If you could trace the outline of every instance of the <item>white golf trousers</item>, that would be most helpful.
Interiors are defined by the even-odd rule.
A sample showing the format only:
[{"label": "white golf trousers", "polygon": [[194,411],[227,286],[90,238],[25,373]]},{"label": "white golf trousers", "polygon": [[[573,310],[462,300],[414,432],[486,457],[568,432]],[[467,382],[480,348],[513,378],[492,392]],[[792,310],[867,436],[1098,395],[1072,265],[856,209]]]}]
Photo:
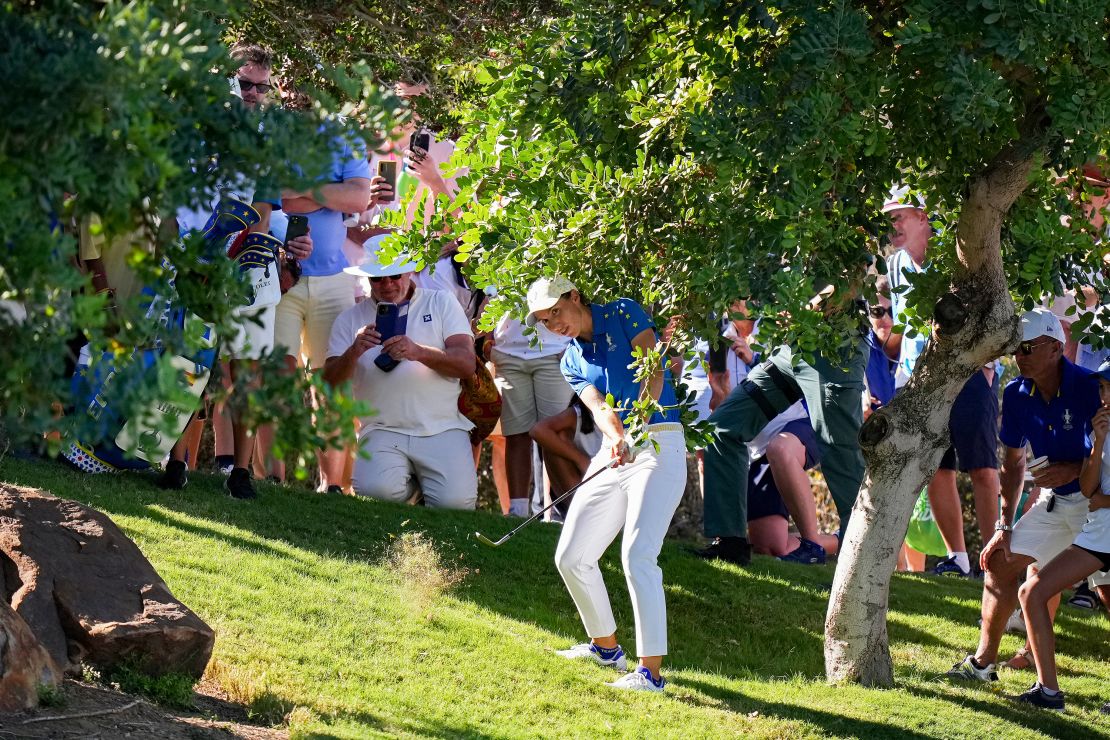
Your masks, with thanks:
[{"label": "white golf trousers", "polygon": [[[616,624],[598,561],[623,527],[622,560],[634,611],[638,657],[667,654],[666,608],[661,568],[657,565],[657,558],[673,515],[682,497],[686,483],[685,443],[681,425],[669,424],[650,425],[651,438],[658,444],[658,451],[650,445],[639,448],[634,462],[604,472],[575,492],[555,554],[556,564],[578,609],[588,635],[592,638],[608,636],[616,631]],[[610,447],[606,443],[590,463],[587,476],[611,462]]]}]

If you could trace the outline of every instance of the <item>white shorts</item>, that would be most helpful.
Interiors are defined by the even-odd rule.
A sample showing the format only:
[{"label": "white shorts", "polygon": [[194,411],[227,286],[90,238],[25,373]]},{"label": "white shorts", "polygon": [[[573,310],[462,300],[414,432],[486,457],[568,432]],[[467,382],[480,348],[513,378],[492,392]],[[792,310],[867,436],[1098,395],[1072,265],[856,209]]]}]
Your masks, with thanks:
[{"label": "white shorts", "polygon": [[1037,501],[1018,521],[1011,536],[1011,552],[1032,557],[1037,567],[1041,568],[1075,542],[1087,519],[1089,501],[1079,492],[1064,496],[1056,495],[1053,511],[1047,510],[1052,492],[1043,492]]},{"label": "white shorts", "polygon": [[237,328],[236,332],[224,342],[222,354],[223,358],[239,360],[257,360],[273,350],[275,324],[277,305],[272,305],[260,309],[244,311],[240,316],[242,323]]},{"label": "white shorts", "polygon": [[495,382],[502,396],[501,428],[504,436],[528,433],[537,422],[560,413],[569,405],[573,391],[560,370],[560,355],[551,355],[530,359],[524,359],[499,351],[495,347],[492,354],[495,370]]},{"label": "white shorts", "polygon": [[[1102,553],[1110,553],[1110,509],[1101,509],[1097,511],[1089,513],[1087,520],[1074,542],[1076,546],[1092,551]],[[1088,578],[1089,585],[1093,587],[1110,585],[1110,572],[1097,571]]]},{"label": "white shorts", "polygon": [[311,368],[322,368],[326,359],[332,325],[338,315],[355,304],[355,277],[341,272],[330,276],[303,276],[296,285],[285,294],[278,305],[274,333],[275,346],[286,348],[286,353],[301,360],[303,355],[307,355],[307,366]]}]

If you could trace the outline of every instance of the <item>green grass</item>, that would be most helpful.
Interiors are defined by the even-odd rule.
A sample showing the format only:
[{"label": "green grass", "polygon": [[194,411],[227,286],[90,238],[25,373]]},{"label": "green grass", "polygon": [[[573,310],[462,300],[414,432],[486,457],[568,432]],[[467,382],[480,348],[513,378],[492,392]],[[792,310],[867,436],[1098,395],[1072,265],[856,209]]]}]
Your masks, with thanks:
[{"label": "green grass", "polygon": [[[1105,618],[1063,607],[1058,627],[1061,677],[1070,705],[1064,716],[1016,707],[987,688],[952,686],[933,680],[977,642],[979,583],[896,576],[889,624],[898,688],[887,690],[827,686],[823,681],[822,627],[832,567],[804,568],[759,557],[750,569],[701,562],[669,543],[660,556],[667,587],[671,651],[665,670],[671,683],[665,696],[618,694],[601,684],[615,675],[595,666],[563,661],[551,652],[583,638],[577,615],[552,563],[557,526],[532,526],[498,550],[483,548],[471,537],[475,528],[497,537],[513,523],[493,514],[428,510],[260,485],[261,500],[244,503],[224,497],[217,479],[195,474],[185,492],[170,494],[153,489],[146,476],[88,477],[55,465],[7,461],[0,465],[0,480],[40,487],[106,511],[139,545],[176,594],[216,629],[218,637],[209,675],[266,722],[287,721],[294,736],[347,737],[394,735],[490,737],[845,737],[938,738],[961,737],[1090,737],[1110,735],[1110,719],[1097,711],[1110,697],[1110,667]],[[634,650],[630,606],[615,546],[603,562],[624,644]],[[1004,672],[1001,691],[1015,694],[1033,681],[1030,673]],[[1020,641],[1007,635],[1002,652],[1012,654]]]}]

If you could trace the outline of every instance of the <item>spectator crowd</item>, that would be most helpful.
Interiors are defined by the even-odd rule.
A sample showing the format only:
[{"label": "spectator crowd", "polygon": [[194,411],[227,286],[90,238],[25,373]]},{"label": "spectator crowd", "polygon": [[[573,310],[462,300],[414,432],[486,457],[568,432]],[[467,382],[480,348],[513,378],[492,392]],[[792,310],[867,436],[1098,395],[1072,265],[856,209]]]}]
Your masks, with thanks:
[{"label": "spectator crowd", "polygon": [[[261,192],[235,172],[207,209],[178,211],[169,226],[183,238],[197,233],[226,247],[252,289],[241,332],[220,342],[212,372],[235,394],[249,394],[266,381],[256,372],[259,357],[283,351],[290,373],[300,366],[375,410],[358,421],[357,448],[318,451],[318,491],[457,509],[476,508],[482,445],[490,444],[491,474],[504,515],[528,518],[582,481],[603,444],[603,432],[583,397],[590,380],[575,332],[559,314],[562,299],[585,317],[594,309],[594,329],[630,319],[619,301],[599,308],[557,275],[543,285],[550,297],[539,322],[504,316],[491,333],[476,330],[490,292],[470,289],[450,249],[425,268],[406,257],[383,257],[384,213],[401,209],[407,226],[458,192],[453,173],[444,172],[455,145],[415,120],[370,153],[347,140],[335,140],[330,163],[311,189]],[[991,362],[969,378],[951,409],[949,448],[920,498],[900,562],[905,570],[924,570],[925,555],[935,556],[934,575],[985,579],[979,646],[947,674],[954,679],[992,682],[999,666],[1038,672],[1037,683],[1018,700],[1057,710],[1065,705],[1053,665],[1052,619],[1064,592],[1075,607],[1110,606],[1110,487],[1102,459],[1110,425],[1110,363],[1105,352],[1072,339],[1069,325],[1101,302],[1093,288],[1051,297],[1021,317],[1021,341],[1012,363],[1018,375],[1003,383],[1009,363]],[[715,424],[715,442],[698,452],[707,545],[696,554],[746,566],[753,552],[811,566],[835,557],[865,472],[857,435],[864,418],[894,400],[926,348],[929,333],[905,331],[914,274],[929,271],[934,228],[921,195],[895,185],[882,208],[890,223],[886,274],[874,274],[874,299],[828,297],[821,310],[858,313],[860,334],[839,356],[804,359],[787,346],[761,346],[759,315],[771,315],[740,295],[719,322],[719,336],[697,340],[693,362],[675,359],[669,372],[693,393],[696,415]],[[166,454],[147,461],[162,464],[157,486],[181,490],[198,463],[201,416],[211,418],[217,466],[232,498],[253,499],[255,479],[286,480],[285,463],[272,454],[273,428],[248,429],[232,402],[206,410],[200,406]],[[138,237],[107,239],[88,221],[79,224],[80,260],[97,291],[110,291],[122,303],[141,292],[125,259]],[[231,88],[247,107],[267,106],[276,92],[271,53],[246,43],[232,49],[240,66]],[[1086,168],[1089,221],[1103,234],[1108,183],[1101,169]],[[982,550],[975,558],[966,543],[958,473],[966,474]],[[840,523],[823,532],[813,471],[820,470]],[[75,445],[68,458],[86,471],[113,467],[96,449]],[[1003,663],[998,653],[1002,633],[1012,627],[1029,634],[1027,646]],[[585,538],[560,548],[560,569],[575,593],[577,553]],[[558,522],[567,516],[572,498],[545,514]],[[402,97],[422,95],[422,85],[399,84]]]}]

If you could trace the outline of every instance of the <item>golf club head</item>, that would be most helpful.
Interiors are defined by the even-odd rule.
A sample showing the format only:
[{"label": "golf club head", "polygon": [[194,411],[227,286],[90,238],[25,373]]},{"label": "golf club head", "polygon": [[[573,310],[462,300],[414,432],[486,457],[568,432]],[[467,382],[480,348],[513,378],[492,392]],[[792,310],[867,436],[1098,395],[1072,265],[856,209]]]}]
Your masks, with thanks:
[{"label": "golf club head", "polygon": [[495,541],[491,540],[480,532],[475,532],[476,539],[482,544],[491,547],[497,547],[501,545],[506,538],[504,536],[501,540]]}]

